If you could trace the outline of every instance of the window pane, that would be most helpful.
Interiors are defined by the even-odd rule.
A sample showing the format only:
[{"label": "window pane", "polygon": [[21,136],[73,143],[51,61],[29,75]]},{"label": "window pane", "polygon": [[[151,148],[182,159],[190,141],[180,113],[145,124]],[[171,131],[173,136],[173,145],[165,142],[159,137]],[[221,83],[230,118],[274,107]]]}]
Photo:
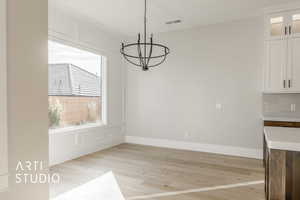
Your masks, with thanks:
[{"label": "window pane", "polygon": [[283,17],[275,17],[277,18],[272,18],[270,19],[271,27],[271,36],[278,36],[282,35],[283,27]]},{"label": "window pane", "polygon": [[79,126],[88,124],[101,122],[102,105],[101,100],[102,93],[101,88],[101,67],[102,57],[98,55],[72,47],[49,41],[48,89],[49,101],[49,107],[48,111],[49,119],[49,128],[54,129],[75,126]]},{"label": "window pane", "polygon": [[300,14],[297,14],[293,16],[293,32],[296,33],[300,33]]}]

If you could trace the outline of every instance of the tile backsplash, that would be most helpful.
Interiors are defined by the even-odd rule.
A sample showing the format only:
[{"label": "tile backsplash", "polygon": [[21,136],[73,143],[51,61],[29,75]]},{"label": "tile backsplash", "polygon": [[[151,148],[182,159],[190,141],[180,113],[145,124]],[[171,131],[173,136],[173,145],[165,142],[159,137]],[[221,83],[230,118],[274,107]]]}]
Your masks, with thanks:
[{"label": "tile backsplash", "polygon": [[[300,117],[300,94],[264,94],[263,97],[263,115],[265,116],[280,117]],[[295,103],[295,112],[291,111],[292,110],[291,105]]]}]

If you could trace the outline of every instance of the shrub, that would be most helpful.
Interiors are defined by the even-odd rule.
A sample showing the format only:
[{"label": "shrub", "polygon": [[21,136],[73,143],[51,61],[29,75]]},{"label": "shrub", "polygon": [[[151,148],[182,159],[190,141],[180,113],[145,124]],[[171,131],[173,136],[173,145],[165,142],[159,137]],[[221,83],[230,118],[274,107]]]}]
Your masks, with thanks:
[{"label": "shrub", "polygon": [[97,106],[95,102],[89,102],[87,105],[88,114],[87,121],[90,122],[96,122],[98,118],[97,107]]},{"label": "shrub", "polygon": [[56,127],[60,125],[61,116],[61,112],[62,110],[60,105],[59,102],[56,102],[56,104],[49,105],[48,110],[49,126],[51,128],[52,128]]}]

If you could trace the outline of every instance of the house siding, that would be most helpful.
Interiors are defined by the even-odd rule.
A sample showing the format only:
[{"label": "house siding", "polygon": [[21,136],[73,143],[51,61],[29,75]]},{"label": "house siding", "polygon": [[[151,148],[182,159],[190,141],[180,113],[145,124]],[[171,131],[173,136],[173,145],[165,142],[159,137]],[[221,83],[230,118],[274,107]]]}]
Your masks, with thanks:
[{"label": "house siding", "polygon": [[56,95],[60,96],[59,95],[65,96],[72,95],[72,89],[70,83],[69,69],[69,65],[67,64],[57,64],[55,65],[49,65],[48,70],[49,77],[48,78],[48,95],[52,96]]},{"label": "house siding", "polygon": [[97,97],[101,96],[101,78],[91,73],[71,64],[49,64],[49,90],[48,92],[49,96],[82,96]]},{"label": "house siding", "polygon": [[73,65],[70,65],[70,73],[72,77],[72,81],[73,95],[78,96],[101,96],[100,91],[100,77],[99,77],[80,68]]}]

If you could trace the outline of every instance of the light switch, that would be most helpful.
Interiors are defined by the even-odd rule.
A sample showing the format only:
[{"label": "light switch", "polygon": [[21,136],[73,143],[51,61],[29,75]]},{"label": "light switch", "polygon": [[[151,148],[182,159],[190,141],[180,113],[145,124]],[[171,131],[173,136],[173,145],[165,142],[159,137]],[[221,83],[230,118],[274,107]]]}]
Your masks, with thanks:
[{"label": "light switch", "polygon": [[216,104],[216,109],[221,110],[222,110],[222,106],[223,108],[222,104]]}]

